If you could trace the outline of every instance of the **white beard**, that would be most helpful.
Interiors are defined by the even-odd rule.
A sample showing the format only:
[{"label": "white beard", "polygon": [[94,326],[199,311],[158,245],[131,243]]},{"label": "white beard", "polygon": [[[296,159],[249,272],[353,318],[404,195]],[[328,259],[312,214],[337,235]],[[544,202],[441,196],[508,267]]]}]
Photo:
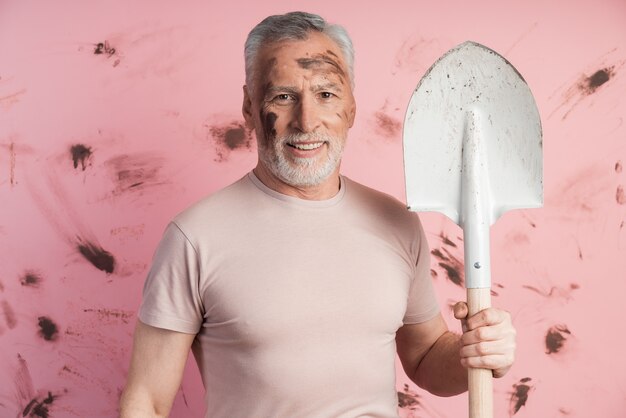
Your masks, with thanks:
[{"label": "white beard", "polygon": [[[275,139],[269,147],[259,144],[259,158],[270,171],[284,183],[297,187],[307,187],[319,185],[331,175],[340,164],[345,142],[339,138],[321,134],[312,133],[310,134],[292,134]],[[286,149],[288,143],[309,142],[323,142],[328,148],[326,156],[307,158],[288,158]]]}]

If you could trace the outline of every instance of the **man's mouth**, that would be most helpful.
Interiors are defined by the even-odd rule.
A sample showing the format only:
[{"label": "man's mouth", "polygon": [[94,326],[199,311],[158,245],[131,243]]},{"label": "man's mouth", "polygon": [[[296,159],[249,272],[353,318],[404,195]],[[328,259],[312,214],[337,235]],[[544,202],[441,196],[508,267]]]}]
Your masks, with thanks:
[{"label": "man's mouth", "polygon": [[324,144],[323,140],[322,142],[304,143],[287,143],[287,146],[288,145],[299,150],[309,151],[312,150],[316,149],[320,147]]}]

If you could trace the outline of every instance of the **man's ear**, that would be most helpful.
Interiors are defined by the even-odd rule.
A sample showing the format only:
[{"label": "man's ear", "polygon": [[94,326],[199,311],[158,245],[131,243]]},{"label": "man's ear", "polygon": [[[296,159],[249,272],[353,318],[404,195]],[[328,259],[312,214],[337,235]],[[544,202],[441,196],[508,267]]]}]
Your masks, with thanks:
[{"label": "man's ear", "polygon": [[251,98],[246,85],[243,85],[243,95],[242,112],[245,122],[247,128],[251,130],[255,130],[255,125],[254,118],[252,112],[252,103]]},{"label": "man's ear", "polygon": [[355,120],[356,112],[356,101],[352,97],[352,102],[348,110],[348,118],[349,128],[352,128],[353,125]]}]

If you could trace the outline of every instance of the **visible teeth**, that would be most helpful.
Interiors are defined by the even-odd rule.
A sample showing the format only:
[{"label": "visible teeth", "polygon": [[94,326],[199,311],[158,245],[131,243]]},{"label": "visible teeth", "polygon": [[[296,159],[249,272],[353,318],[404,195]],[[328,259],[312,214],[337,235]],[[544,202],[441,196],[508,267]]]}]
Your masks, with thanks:
[{"label": "visible teeth", "polygon": [[319,143],[301,144],[289,144],[296,148],[302,150],[311,150],[316,149],[323,145],[323,142],[317,142]]}]

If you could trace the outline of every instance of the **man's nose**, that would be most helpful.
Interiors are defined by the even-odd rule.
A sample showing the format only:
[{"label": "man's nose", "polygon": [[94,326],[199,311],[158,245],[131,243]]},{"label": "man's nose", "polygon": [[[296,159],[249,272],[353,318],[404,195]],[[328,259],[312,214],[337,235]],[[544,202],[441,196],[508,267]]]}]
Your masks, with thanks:
[{"label": "man's nose", "polygon": [[321,122],[320,117],[321,116],[318,108],[313,98],[305,96],[301,98],[295,110],[296,114],[295,115],[296,128],[304,133],[314,132],[319,126]]}]

